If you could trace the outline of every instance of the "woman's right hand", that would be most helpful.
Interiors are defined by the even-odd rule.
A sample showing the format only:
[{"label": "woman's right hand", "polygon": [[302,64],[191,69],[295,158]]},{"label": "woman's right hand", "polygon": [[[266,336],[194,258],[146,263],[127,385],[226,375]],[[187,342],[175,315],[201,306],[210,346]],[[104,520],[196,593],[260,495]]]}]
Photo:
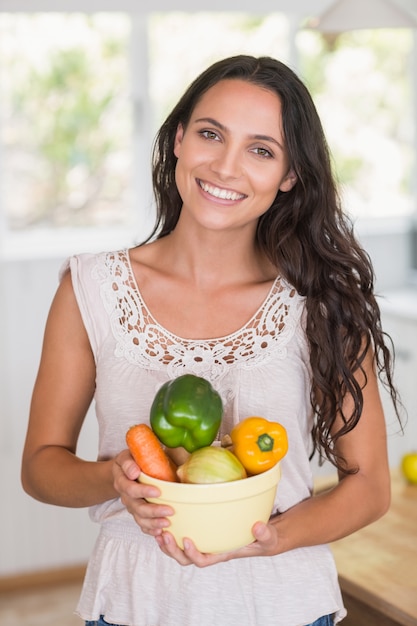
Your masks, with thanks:
[{"label": "woman's right hand", "polygon": [[153,536],[158,536],[162,534],[163,529],[169,528],[170,524],[168,516],[175,514],[173,509],[166,505],[160,505],[147,502],[145,498],[157,497],[161,494],[158,489],[150,485],[141,484],[137,480],[140,474],[140,469],[133,459],[129,451],[126,449],[121,452],[115,457],[113,465],[113,481],[114,487],[119,494],[122,502],[143,532]]}]

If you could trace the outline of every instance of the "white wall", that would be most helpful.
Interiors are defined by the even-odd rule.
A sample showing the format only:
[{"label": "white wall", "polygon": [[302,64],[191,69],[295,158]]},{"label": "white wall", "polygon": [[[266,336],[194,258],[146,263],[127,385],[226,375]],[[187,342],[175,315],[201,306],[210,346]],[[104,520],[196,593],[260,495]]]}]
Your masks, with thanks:
[{"label": "white wall", "polygon": [[[83,563],[89,551],[96,532],[94,525],[90,523],[85,510],[71,510],[50,506],[34,501],[23,492],[20,483],[20,460],[27,422],[31,393],[39,361],[44,326],[49,306],[57,285],[57,273],[63,259],[48,259],[1,262],[1,333],[0,374],[1,378],[0,425],[0,487],[2,502],[0,520],[0,576],[49,567]],[[80,453],[86,452],[89,458],[95,458],[95,418],[89,419],[80,444]]]},{"label": "white wall", "polygon": [[376,277],[375,291],[379,294],[406,286],[409,280],[409,270],[411,255],[409,233],[410,224],[407,219],[386,218],[378,220],[361,221],[355,225],[357,236],[362,246],[369,254],[374,266]]}]

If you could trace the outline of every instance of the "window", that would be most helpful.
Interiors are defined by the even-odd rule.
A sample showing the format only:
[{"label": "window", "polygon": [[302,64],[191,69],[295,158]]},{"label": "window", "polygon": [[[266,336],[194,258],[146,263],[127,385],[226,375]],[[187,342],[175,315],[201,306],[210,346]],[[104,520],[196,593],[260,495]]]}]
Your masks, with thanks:
[{"label": "window", "polygon": [[237,54],[269,55],[280,59],[285,62],[290,62],[290,35],[288,18],[282,13],[275,13],[259,16],[246,13],[214,13],[200,12],[190,13],[173,12],[152,14],[149,23],[150,71],[150,95],[155,118],[155,126],[158,126],[192,80],[211,63],[225,57]]},{"label": "window", "polygon": [[130,189],[132,173],[131,154],[132,116],[129,88],[128,48],[130,23],[126,15],[38,14],[4,14],[0,16],[1,92],[2,198],[8,231],[18,231],[40,228],[58,228],[120,225],[126,220],[131,204]]},{"label": "window", "polygon": [[[310,89],[321,117],[331,151],[344,205],[354,218],[378,218],[408,216],[414,211],[413,186],[415,163],[412,76],[413,34],[411,30],[367,30],[326,37],[314,31],[300,30],[297,35],[298,72]],[[258,18],[245,14],[172,14],[154,16],[150,24],[152,58],[151,81],[153,106],[159,121],[174,103],[187,83],[208,63],[225,55],[248,51],[255,54],[268,54],[294,64],[294,59],[289,59],[289,24],[283,13]],[[181,76],[178,75],[177,67],[181,67]]]},{"label": "window", "polygon": [[149,233],[152,216],[150,184],[150,150],[153,136],[166,113],[195,75],[209,63],[223,56],[243,52],[274,55],[285,59],[288,55],[288,24],[285,16],[278,14],[259,17],[245,14],[181,13],[154,14],[140,19],[127,13],[41,13],[0,13],[0,136],[2,163],[0,170],[0,208],[3,224],[3,239],[9,254],[18,254],[19,246],[34,252],[60,249],[63,244],[74,250],[74,238],[81,247],[83,241],[97,240],[97,234],[109,234],[104,245],[120,231],[119,240],[128,244],[144,239]]},{"label": "window", "polygon": [[[146,238],[153,220],[150,184],[150,148],[157,128],[190,81],[211,62],[228,55],[243,53],[274,56],[295,67],[310,89],[320,113],[332,153],[344,203],[353,216],[362,219],[410,215],[414,209],[412,191],[415,167],[414,152],[411,72],[404,69],[409,68],[413,47],[411,30],[359,31],[329,38],[312,31],[300,30],[296,38],[298,59],[291,58],[293,26],[283,12],[259,16],[246,13],[166,12],[140,16],[126,12],[98,13],[0,13],[0,227],[0,235],[16,253],[35,239],[37,249],[42,238],[42,252],[61,246],[64,239],[72,252],[74,239],[90,244],[103,234],[97,246],[129,244]],[[37,2],[27,2],[30,11]]]},{"label": "window", "polygon": [[310,31],[302,31],[298,37],[300,53],[300,69],[308,84],[319,110],[333,156],[345,206],[355,218],[376,218],[408,216],[416,209],[413,195],[415,160],[412,78],[413,34],[411,30],[394,29],[356,31],[335,36],[326,36]]}]

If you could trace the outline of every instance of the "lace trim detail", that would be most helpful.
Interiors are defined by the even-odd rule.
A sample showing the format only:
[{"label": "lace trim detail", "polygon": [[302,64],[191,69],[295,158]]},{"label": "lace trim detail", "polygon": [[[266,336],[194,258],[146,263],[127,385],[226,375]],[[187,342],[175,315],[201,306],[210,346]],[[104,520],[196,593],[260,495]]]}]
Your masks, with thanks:
[{"label": "lace trim detail", "polygon": [[[243,368],[253,367],[273,357],[284,359],[286,355],[286,345],[293,336],[300,318],[302,301],[295,290],[278,277],[262,305],[246,325],[229,336],[206,340],[191,340],[178,337],[164,328],[154,319],[143,300],[131,267],[128,252],[123,251],[99,255],[91,277],[99,282],[102,301],[109,316],[112,332],[116,341],[115,355],[141,367],[154,370],[167,369],[170,377],[174,378],[185,371],[214,379],[220,378],[231,364]],[[298,314],[294,314],[294,307]]]}]

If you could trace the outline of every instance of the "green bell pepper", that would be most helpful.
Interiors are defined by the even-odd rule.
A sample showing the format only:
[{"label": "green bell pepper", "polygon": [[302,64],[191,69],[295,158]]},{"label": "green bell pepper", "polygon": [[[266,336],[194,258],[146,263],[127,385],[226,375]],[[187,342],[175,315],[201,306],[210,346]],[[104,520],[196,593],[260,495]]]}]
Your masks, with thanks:
[{"label": "green bell pepper", "polygon": [[199,448],[211,445],[217,434],[222,419],[223,407],[221,397],[206,379],[189,374],[185,374],[164,384],[157,393],[152,404],[150,414],[150,423],[153,430],[162,443],[168,447],[174,448],[181,446],[191,453]]}]

